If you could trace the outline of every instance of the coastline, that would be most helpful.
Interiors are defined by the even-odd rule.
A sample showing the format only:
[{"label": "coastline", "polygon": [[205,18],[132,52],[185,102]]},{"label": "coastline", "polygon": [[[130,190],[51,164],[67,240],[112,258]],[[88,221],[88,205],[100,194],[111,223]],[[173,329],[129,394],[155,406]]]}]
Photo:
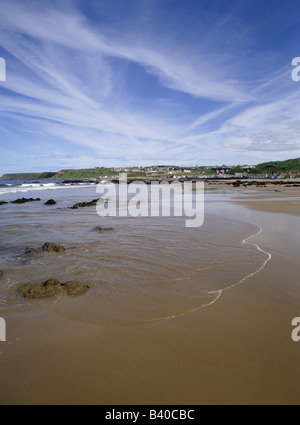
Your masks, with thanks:
[{"label": "coastline", "polygon": [[[291,340],[291,319],[300,315],[300,298],[298,252],[299,213],[276,212],[279,200],[257,201],[257,194],[254,200],[241,201],[235,199],[226,201],[218,195],[207,203],[207,208],[213,212],[222,211],[223,215],[250,222],[262,228],[262,232],[251,236],[250,241],[273,256],[260,271],[239,284],[223,292],[221,297],[211,305],[191,313],[169,320],[141,325],[125,326],[104,326],[76,321],[57,315],[54,311],[11,314],[7,316],[8,341],[5,352],[0,356],[1,370],[1,404],[188,404],[299,404],[298,390],[300,374],[298,364],[300,344]],[[263,211],[258,205],[263,201]]]}]

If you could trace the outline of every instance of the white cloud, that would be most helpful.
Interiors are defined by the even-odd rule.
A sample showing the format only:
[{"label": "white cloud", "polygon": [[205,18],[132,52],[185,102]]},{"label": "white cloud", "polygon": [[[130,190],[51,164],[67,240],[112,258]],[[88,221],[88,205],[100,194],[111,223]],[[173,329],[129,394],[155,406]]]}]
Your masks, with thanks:
[{"label": "white cloud", "polygon": [[[234,57],[237,48],[230,47],[239,33],[242,39],[249,35],[249,29],[243,30],[240,21],[235,28],[233,18],[229,15],[211,30],[196,46],[178,45],[170,38],[161,42],[159,36],[147,37],[147,28],[141,33],[141,28],[134,27],[125,33],[121,32],[117,26],[97,25],[89,20],[75,8],[74,3],[68,3],[68,7],[45,3],[40,9],[35,2],[5,2],[1,5],[0,30],[1,46],[16,59],[8,60],[7,80],[3,87],[9,91],[1,94],[0,109],[5,117],[19,123],[24,132],[30,130],[58,141],[64,140],[86,148],[95,149],[100,154],[118,158],[123,155],[129,163],[139,157],[143,162],[147,158],[169,158],[174,162],[194,160],[196,154],[209,158],[233,155],[237,152],[296,152],[299,148],[299,87],[289,85],[287,70],[284,66],[272,75],[265,75],[251,79],[256,63],[245,55]],[[139,97],[128,88],[127,65],[135,63],[145,71],[144,81],[153,78],[148,94]],[[230,25],[234,28],[227,41],[227,51],[223,51],[213,42],[223,36],[222,31]],[[196,99],[209,107],[208,112],[197,113],[197,106],[190,106]],[[154,85],[159,95],[151,97],[151,90]],[[160,89],[169,98],[162,103]]]}]

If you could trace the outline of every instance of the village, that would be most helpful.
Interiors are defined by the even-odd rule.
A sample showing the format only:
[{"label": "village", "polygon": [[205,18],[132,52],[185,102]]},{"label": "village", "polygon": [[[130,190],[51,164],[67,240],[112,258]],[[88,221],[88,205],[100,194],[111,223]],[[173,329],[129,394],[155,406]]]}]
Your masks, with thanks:
[{"label": "village", "polygon": [[237,166],[233,165],[211,166],[200,166],[196,165],[193,167],[167,166],[166,165],[156,166],[116,168],[110,168],[110,175],[103,177],[111,179],[118,178],[119,173],[127,173],[129,177],[133,178],[138,177],[150,178],[170,179],[174,180],[181,179],[213,179],[211,178],[222,179],[242,178],[251,179],[279,179],[300,178],[300,173],[284,172],[268,173],[254,172],[257,166],[244,164]]}]

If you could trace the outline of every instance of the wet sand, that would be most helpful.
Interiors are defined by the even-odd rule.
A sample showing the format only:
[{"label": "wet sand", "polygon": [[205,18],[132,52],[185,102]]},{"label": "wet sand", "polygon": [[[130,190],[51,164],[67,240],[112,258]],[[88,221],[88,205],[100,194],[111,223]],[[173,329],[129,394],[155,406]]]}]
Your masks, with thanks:
[{"label": "wet sand", "polygon": [[251,240],[271,254],[272,258],[261,271],[240,284],[224,292],[215,303],[196,312],[168,320],[140,325],[114,326],[84,323],[59,316],[53,311],[11,314],[6,317],[7,329],[7,340],[4,352],[0,356],[0,404],[99,404],[103,405],[152,404],[299,404],[300,358],[300,344],[291,340],[291,320],[300,315],[299,250],[299,215],[292,207],[288,210],[277,212],[280,200],[259,202],[255,199],[235,202],[215,198],[207,201],[207,210],[255,224],[264,230]]}]

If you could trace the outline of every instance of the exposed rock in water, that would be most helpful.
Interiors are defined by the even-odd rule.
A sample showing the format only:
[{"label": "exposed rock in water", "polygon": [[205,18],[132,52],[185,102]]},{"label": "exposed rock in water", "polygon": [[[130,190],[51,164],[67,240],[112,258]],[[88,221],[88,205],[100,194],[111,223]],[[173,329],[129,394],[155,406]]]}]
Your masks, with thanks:
[{"label": "exposed rock in water", "polygon": [[43,283],[37,284],[31,284],[29,283],[21,285],[18,289],[21,294],[27,298],[40,298],[53,297],[51,296],[66,294],[72,296],[76,296],[84,294],[89,288],[87,285],[82,284],[75,281],[71,281],[63,283],[56,279],[49,279]]},{"label": "exposed rock in water", "polygon": [[45,205],[55,205],[56,203],[56,201],[52,199],[50,199],[43,204]]},{"label": "exposed rock in water", "polygon": [[111,231],[116,230],[112,227],[107,227],[97,226],[92,229],[95,231]]},{"label": "exposed rock in water", "polygon": [[24,254],[28,255],[36,253],[41,253],[42,251],[51,252],[56,252],[61,253],[65,251],[65,247],[63,245],[59,245],[52,242],[46,242],[41,248],[37,248],[27,247],[25,249]]},{"label": "exposed rock in water", "polygon": [[85,293],[89,287],[86,285],[84,285],[75,281],[70,281],[63,284],[62,284],[65,290],[68,295],[81,295]]},{"label": "exposed rock in water", "polygon": [[69,179],[71,180],[66,180],[62,181],[62,184],[70,184],[87,183],[96,183],[94,184],[98,183],[97,180],[93,180],[79,179]]},{"label": "exposed rock in water", "polygon": [[88,202],[83,202],[74,204],[71,208],[70,206],[71,209],[76,209],[80,207],[83,207],[96,206],[97,202],[98,202],[99,198]]},{"label": "exposed rock in water", "polygon": [[3,273],[0,269],[0,280],[1,278],[3,274]]},{"label": "exposed rock in water", "polygon": [[0,205],[7,204],[9,202],[4,201],[0,201]]},{"label": "exposed rock in water", "polygon": [[23,253],[28,254],[32,254],[37,252],[41,252],[41,248],[34,248],[26,247],[25,250],[25,252]]},{"label": "exposed rock in water", "polygon": [[53,297],[51,296],[62,294],[64,291],[62,286],[60,282],[56,279],[50,279],[45,282],[40,284],[29,284],[29,283],[21,285],[19,288],[19,290],[24,297],[29,298],[36,298]]},{"label": "exposed rock in water", "polygon": [[26,198],[22,197],[24,198],[19,198],[13,201],[9,201],[12,203],[22,204],[23,203],[36,201],[40,201],[40,198]]},{"label": "exposed rock in water", "polygon": [[63,245],[59,245],[51,242],[48,242],[44,244],[42,248],[44,251],[53,252],[63,252],[65,251],[65,247]]}]

